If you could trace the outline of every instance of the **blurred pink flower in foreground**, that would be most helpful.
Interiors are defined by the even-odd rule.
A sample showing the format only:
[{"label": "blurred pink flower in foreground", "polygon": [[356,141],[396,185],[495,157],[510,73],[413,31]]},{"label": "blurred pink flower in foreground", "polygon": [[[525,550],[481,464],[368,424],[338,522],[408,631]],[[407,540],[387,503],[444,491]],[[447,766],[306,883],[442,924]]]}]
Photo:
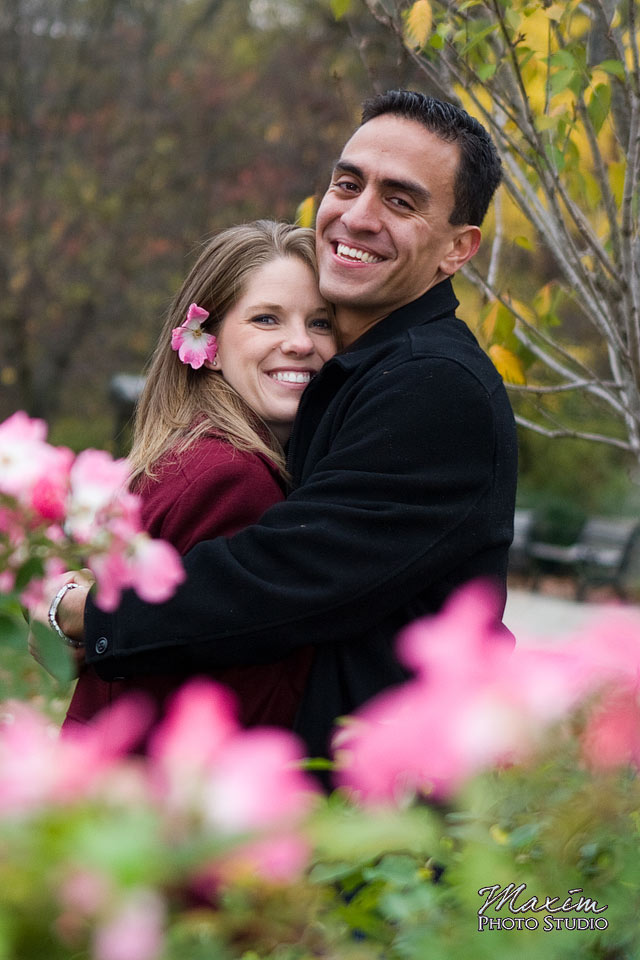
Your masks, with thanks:
[{"label": "blurred pink flower in foreground", "polygon": [[[53,447],[46,442],[46,424],[19,411],[0,425],[0,493],[6,500],[0,506],[0,590],[13,590],[17,574],[32,555],[32,543],[36,543],[35,555],[42,560],[46,577],[66,569],[67,563],[60,567],[60,557],[72,556],[71,565],[90,566],[97,580],[97,603],[108,611],[117,607],[122,589],[133,588],[146,602],[161,602],[169,598],[185,577],[179,553],[170,544],[150,538],[142,529],[139,498],[128,491],[129,467],[125,460],[115,460],[105,451],[85,450],[76,457],[69,449]],[[41,601],[45,580],[33,581],[21,595],[21,602],[33,611]]]},{"label": "blurred pink flower in foreground", "polygon": [[166,911],[164,901],[155,891],[144,889],[135,889],[113,910],[110,916],[99,923],[94,935],[93,960],[159,960],[163,952]]},{"label": "blurred pink flower in foreground", "polygon": [[0,723],[0,815],[21,817],[50,805],[74,803],[92,793],[127,751],[138,741],[150,723],[150,709],[143,699],[134,696],[120,699],[112,708],[99,716],[93,724],[78,728],[59,738],[48,720],[28,705],[20,702],[7,702],[1,706]]},{"label": "blurred pink flower in foreground", "polygon": [[44,421],[31,419],[23,411],[19,411],[0,424],[0,492],[16,498],[21,505],[30,509],[43,519],[57,522],[64,517],[69,484],[69,475],[74,456],[71,450],[51,446],[46,441],[46,425]]},{"label": "blurred pink flower in foreground", "polygon": [[117,607],[122,589],[133,588],[143,600],[154,603],[166,600],[174,593],[175,589],[186,577],[180,556],[173,546],[165,541],[155,540],[141,532],[134,535],[127,541],[113,538],[106,552],[91,555],[88,561],[97,582],[96,604],[106,611],[112,611]]},{"label": "blurred pink flower in foreground", "polygon": [[632,764],[640,768],[640,707],[637,688],[629,687],[611,690],[594,709],[587,723],[583,738],[583,754],[590,767],[605,769]]},{"label": "blurred pink flower in foreground", "polygon": [[638,675],[640,660],[640,623],[622,617],[599,622],[582,635],[551,646],[527,646],[514,652],[498,631],[495,604],[491,591],[476,584],[466,587],[453,597],[440,615],[414,623],[400,636],[398,650],[399,657],[416,675],[403,686],[383,693],[366,705],[334,737],[334,749],[339,768],[336,777],[338,784],[352,789],[367,802],[398,800],[420,791],[439,797],[450,796],[468,777],[494,764],[525,757],[548,727],[571,711],[583,698],[611,683],[627,682]]},{"label": "blurred pink flower in foreground", "polygon": [[237,725],[232,695],[223,687],[203,679],[187,683],[173,698],[165,719],[151,740],[150,753],[155,768],[160,776],[160,794],[164,803],[181,815],[199,817],[204,828],[226,837],[256,834],[256,839],[234,849],[233,856],[225,858],[225,873],[248,867],[273,880],[291,879],[304,867],[308,853],[306,844],[296,833],[296,826],[309,811],[317,790],[311,778],[298,768],[303,756],[301,744],[293,734],[279,729],[242,730]]},{"label": "blurred pink flower in foreground", "polygon": [[[81,542],[90,540],[115,512],[118,517],[122,512],[118,502],[119,495],[125,493],[130,473],[126,460],[113,460],[107,452],[99,450],[85,450],[78,455],[70,472],[70,494],[66,525],[68,532]],[[136,516],[131,525],[134,530],[140,529],[139,520]]]}]

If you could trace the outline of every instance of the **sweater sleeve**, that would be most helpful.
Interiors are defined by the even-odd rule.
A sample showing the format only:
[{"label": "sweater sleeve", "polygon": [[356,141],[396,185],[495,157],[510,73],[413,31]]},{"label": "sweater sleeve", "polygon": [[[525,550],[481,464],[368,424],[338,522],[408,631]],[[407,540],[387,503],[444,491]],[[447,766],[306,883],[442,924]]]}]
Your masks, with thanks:
[{"label": "sweater sleeve", "polygon": [[[390,369],[364,386],[338,426],[332,447],[301,486],[283,502],[271,507],[257,524],[231,538],[202,542],[186,555],[187,580],[167,603],[151,607],[128,592],[117,612],[107,615],[88,602],[86,621],[87,658],[104,677],[142,673],[154,666],[169,670],[179,664],[193,670],[279,658],[302,644],[347,640],[363,633],[422,590],[425,584],[441,578],[476,551],[487,531],[467,522],[472,512],[482,517],[482,502],[494,482],[496,425],[490,397],[484,385],[453,360],[426,358]],[[479,522],[491,525],[491,516]]]}]

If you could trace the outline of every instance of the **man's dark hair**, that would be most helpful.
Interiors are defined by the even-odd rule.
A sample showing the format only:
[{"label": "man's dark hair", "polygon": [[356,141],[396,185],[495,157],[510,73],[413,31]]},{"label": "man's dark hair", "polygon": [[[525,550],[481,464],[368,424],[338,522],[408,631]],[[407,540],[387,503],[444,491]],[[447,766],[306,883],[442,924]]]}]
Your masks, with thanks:
[{"label": "man's dark hair", "polygon": [[453,225],[471,224],[479,226],[483,220],[492,197],[501,179],[501,162],[491,137],[482,125],[465,111],[451,103],[413,91],[400,89],[388,91],[364,101],[361,125],[385,113],[419,122],[442,140],[459,144],[460,160],[454,183],[454,208],[448,220]]}]

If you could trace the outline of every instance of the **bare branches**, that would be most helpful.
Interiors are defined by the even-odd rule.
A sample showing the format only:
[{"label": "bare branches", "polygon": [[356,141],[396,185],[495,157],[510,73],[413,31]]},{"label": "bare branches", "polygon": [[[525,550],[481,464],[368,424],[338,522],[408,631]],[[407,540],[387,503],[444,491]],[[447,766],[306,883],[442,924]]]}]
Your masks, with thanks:
[{"label": "bare branches", "polygon": [[625,451],[637,453],[637,447],[632,446],[631,444],[621,439],[601,434],[580,431],[569,428],[561,427],[551,429],[520,415],[516,415],[516,422],[520,425],[536,433],[549,438],[567,438],[580,439],[602,443],[612,446]]}]

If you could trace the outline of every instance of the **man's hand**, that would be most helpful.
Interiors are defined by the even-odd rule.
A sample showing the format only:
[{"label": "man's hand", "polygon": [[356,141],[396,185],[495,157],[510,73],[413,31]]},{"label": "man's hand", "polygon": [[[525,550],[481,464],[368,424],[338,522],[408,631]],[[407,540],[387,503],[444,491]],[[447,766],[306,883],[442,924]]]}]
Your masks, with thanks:
[{"label": "man's hand", "polygon": [[[83,570],[72,574],[67,573],[48,581],[45,597],[41,603],[33,610],[31,620],[37,620],[49,627],[48,613],[51,603],[57,592],[65,583],[73,582],[79,585],[76,589],[68,590],[59,605],[56,617],[61,630],[71,639],[80,642],[84,639],[84,609],[87,595],[94,581],[91,570]],[[36,661],[45,667],[37,639],[34,633],[31,629],[28,638],[29,651]],[[84,647],[77,648],[69,646],[73,659],[78,667],[84,662]]]}]

